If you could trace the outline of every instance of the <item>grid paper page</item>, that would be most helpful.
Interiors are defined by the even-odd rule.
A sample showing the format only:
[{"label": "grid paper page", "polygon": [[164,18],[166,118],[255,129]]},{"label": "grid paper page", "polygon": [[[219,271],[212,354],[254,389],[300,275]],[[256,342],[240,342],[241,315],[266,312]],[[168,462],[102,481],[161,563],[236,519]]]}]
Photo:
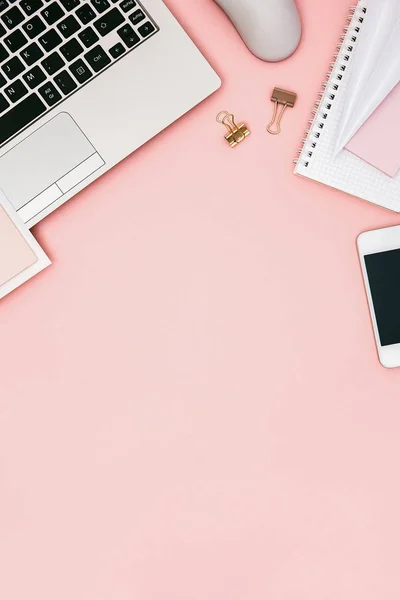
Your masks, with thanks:
[{"label": "grid paper page", "polygon": [[348,151],[343,149],[335,158],[334,153],[337,126],[344,107],[344,99],[348,78],[351,74],[351,52],[354,52],[357,42],[353,40],[359,35],[362,27],[362,20],[367,18],[364,1],[361,0],[355,11],[331,75],[329,79],[320,104],[294,171],[297,174],[340,190],[394,211],[400,212],[400,171],[395,178],[389,177]]}]

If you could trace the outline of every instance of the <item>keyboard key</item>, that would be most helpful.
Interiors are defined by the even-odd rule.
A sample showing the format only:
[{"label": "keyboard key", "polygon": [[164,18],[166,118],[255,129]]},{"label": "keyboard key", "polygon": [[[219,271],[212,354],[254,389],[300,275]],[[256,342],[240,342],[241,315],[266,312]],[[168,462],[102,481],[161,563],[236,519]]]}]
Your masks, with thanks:
[{"label": "keyboard key", "polygon": [[125,1],[121,2],[120,7],[123,11],[124,12],[128,12],[137,5],[136,1],[134,0],[123,0]]},{"label": "keyboard key", "polygon": [[142,37],[146,37],[155,31],[155,29],[154,25],[150,22],[148,21],[140,27],[138,29],[139,32]]},{"label": "keyboard key", "polygon": [[0,73],[0,88],[7,84],[7,81],[5,77]]},{"label": "keyboard key", "polygon": [[99,40],[99,36],[96,33],[91,27],[87,27],[87,28],[78,34],[78,36],[85,46],[87,48],[91,47],[94,44]]},{"label": "keyboard key", "polygon": [[28,93],[27,89],[20,80],[16,80],[11,84],[4,89],[4,91],[14,104],[15,103]]},{"label": "keyboard key", "polygon": [[77,85],[67,71],[63,71],[56,75],[54,79],[56,84],[62,92],[66,95],[68,94],[77,88]]},{"label": "keyboard key", "polygon": [[6,34],[6,30],[0,22],[0,37],[2,37]]},{"label": "keyboard key", "polygon": [[16,30],[4,39],[4,41],[9,50],[13,53],[17,51],[25,45],[27,41],[27,39],[24,35],[20,30]]},{"label": "keyboard key", "polygon": [[8,101],[6,99],[1,93],[0,96],[0,113],[4,112],[10,105]]},{"label": "keyboard key", "polygon": [[20,11],[18,7],[14,6],[9,10],[5,13],[1,15],[1,19],[5,24],[7,28],[11,30],[24,21],[24,14]]},{"label": "keyboard key", "polygon": [[85,4],[75,12],[76,15],[84,25],[92,21],[97,16],[93,9],[87,4]]},{"label": "keyboard key", "polygon": [[71,72],[81,85],[85,82],[92,77],[92,73],[88,66],[84,62],[81,58],[74,63],[70,67]]},{"label": "keyboard key", "polygon": [[10,60],[3,64],[1,68],[9,80],[12,80],[25,70],[24,65],[18,57],[14,57],[10,59]]},{"label": "keyboard key", "polygon": [[38,90],[41,95],[49,106],[52,106],[62,99],[61,95],[52,83],[47,83]]},{"label": "keyboard key", "polygon": [[32,39],[37,36],[41,33],[46,29],[46,25],[39,16],[35,16],[27,22],[23,24],[23,28],[27,35]]},{"label": "keyboard key", "polygon": [[70,11],[77,7],[80,3],[80,0],[60,0],[62,4],[67,11]]},{"label": "keyboard key", "polygon": [[131,26],[127,24],[117,31],[118,34],[125,43],[128,48],[132,48],[135,45],[140,42],[140,37],[136,34]]},{"label": "keyboard key", "polygon": [[33,89],[42,83],[46,80],[46,76],[39,66],[36,66],[22,76],[24,80],[31,89]]},{"label": "keyboard key", "polygon": [[44,54],[37,44],[34,42],[23,50],[20,55],[26,64],[30,66],[39,60]]},{"label": "keyboard key", "polygon": [[108,9],[109,7],[110,9],[110,3],[107,1],[109,0],[91,0],[92,5],[97,9],[98,13],[102,13]]},{"label": "keyboard key", "polygon": [[39,44],[40,43],[46,52],[51,52],[55,48],[63,41],[61,37],[55,29],[51,29],[47,31],[42,35],[38,38]]},{"label": "keyboard key", "polygon": [[77,20],[71,15],[65,19],[58,24],[57,26],[60,31],[64,37],[64,38],[68,38],[70,37],[80,29],[80,26]]},{"label": "keyboard key", "polygon": [[46,111],[46,106],[35,93],[26,98],[19,104],[13,108],[2,117],[0,119],[0,144],[2,144],[13,136]]},{"label": "keyboard key", "polygon": [[100,46],[97,46],[93,49],[84,55],[89,64],[93,69],[97,73],[103,68],[109,64],[110,64],[111,60],[105,52]]},{"label": "keyboard key", "polygon": [[61,7],[57,2],[53,2],[47,6],[41,13],[41,15],[44,19],[49,25],[53,25],[55,23],[64,16],[65,13]]},{"label": "keyboard key", "polygon": [[93,23],[100,35],[104,37],[106,35],[111,31],[122,24],[125,20],[121,12],[116,8],[114,8],[104,15],[99,19]]},{"label": "keyboard key", "polygon": [[0,62],[3,62],[7,57],[8,59],[9,54],[5,47],[1,44],[0,45]]},{"label": "keyboard key", "polygon": [[116,59],[120,56],[125,52],[125,49],[122,43],[117,43],[116,45],[111,48],[109,52],[114,59]]},{"label": "keyboard key", "polygon": [[38,10],[43,6],[43,4],[42,0],[21,0],[20,5],[20,6],[25,13],[29,16],[31,15]]},{"label": "keyboard key", "polygon": [[8,5],[8,0],[0,0],[0,12],[1,12],[7,8],[8,8],[9,4]]},{"label": "keyboard key", "polygon": [[136,25],[142,21],[146,18],[146,16],[142,10],[137,10],[129,16],[130,21],[134,24],[132,25]]},{"label": "keyboard key", "polygon": [[83,52],[83,48],[76,39],[73,39],[60,47],[60,51],[67,60],[69,61],[73,60]]},{"label": "keyboard key", "polygon": [[99,19],[93,23],[94,26],[102,37],[106,35],[124,22],[124,18],[121,12],[116,8],[114,8]]},{"label": "keyboard key", "polygon": [[65,62],[60,55],[56,51],[50,55],[44,60],[42,62],[42,67],[46,70],[48,74],[52,75],[59,71],[65,64]]}]

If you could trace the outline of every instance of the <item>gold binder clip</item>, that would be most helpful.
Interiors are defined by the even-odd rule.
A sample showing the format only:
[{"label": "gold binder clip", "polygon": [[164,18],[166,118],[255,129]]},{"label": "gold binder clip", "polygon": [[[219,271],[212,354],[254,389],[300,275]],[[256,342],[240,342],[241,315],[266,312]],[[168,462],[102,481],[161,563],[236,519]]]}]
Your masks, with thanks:
[{"label": "gold binder clip", "polygon": [[216,118],[217,122],[223,124],[227,129],[229,133],[225,137],[225,138],[232,148],[233,147],[242,142],[250,133],[245,124],[243,123],[236,125],[234,118],[234,115],[225,111],[221,111]]},{"label": "gold binder clip", "polygon": [[[267,127],[267,130],[270,134],[275,135],[279,134],[281,131],[281,126],[280,126],[282,118],[287,107],[294,107],[297,97],[296,93],[291,92],[278,88],[274,88],[271,99],[274,103],[274,110],[273,117],[271,121]],[[278,106],[282,104],[282,107],[278,116]],[[274,131],[272,127],[275,123],[276,128]]]}]

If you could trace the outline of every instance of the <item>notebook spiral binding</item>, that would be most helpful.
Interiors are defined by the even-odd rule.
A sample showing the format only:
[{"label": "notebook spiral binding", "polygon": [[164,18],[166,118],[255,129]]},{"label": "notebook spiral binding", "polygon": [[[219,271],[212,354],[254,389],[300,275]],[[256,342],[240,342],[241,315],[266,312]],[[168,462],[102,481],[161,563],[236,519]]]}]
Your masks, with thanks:
[{"label": "notebook spiral binding", "polygon": [[[321,85],[321,90],[317,96],[321,99],[315,103],[315,107],[311,113],[312,117],[308,122],[309,128],[305,130],[304,136],[301,140],[301,147],[297,149],[297,157],[293,162],[296,164],[303,160],[303,167],[308,167],[312,158],[315,149],[325,127],[325,123],[336,97],[336,93],[339,88],[343,75],[342,73],[346,70],[356,43],[364,17],[367,11],[366,7],[352,6],[346,21],[350,24],[343,29],[343,33],[340,37],[340,43],[337,47],[337,52],[333,55],[334,61],[330,63],[329,68],[324,80]],[[348,33],[352,33],[351,37]]]}]

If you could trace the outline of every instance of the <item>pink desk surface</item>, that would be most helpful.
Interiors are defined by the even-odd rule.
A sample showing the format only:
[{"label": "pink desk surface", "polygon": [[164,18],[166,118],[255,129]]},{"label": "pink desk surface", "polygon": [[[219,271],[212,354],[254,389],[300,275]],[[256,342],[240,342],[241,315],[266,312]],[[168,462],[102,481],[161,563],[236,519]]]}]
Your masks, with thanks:
[{"label": "pink desk surface", "polygon": [[[302,46],[293,58],[282,64],[267,65],[252,57],[211,0],[169,0],[169,4],[225,81],[221,91],[36,227],[36,235],[53,260],[53,266],[1,303],[0,474],[0,599],[16,600],[398,600],[400,596],[399,548],[400,530],[400,372],[381,369],[377,360],[354,242],[361,230],[399,223],[398,216],[292,175],[291,162],[347,12],[347,0],[300,0],[305,32]],[[275,85],[299,91],[298,105],[286,113],[281,136],[271,137],[264,130],[272,109],[269,97]],[[231,151],[214,116],[223,108],[232,111],[253,130],[245,144]]]}]

